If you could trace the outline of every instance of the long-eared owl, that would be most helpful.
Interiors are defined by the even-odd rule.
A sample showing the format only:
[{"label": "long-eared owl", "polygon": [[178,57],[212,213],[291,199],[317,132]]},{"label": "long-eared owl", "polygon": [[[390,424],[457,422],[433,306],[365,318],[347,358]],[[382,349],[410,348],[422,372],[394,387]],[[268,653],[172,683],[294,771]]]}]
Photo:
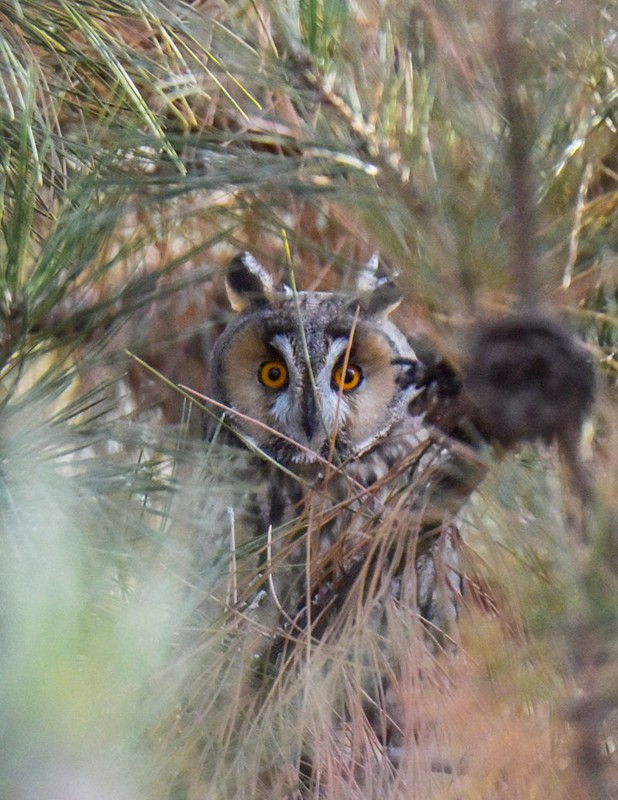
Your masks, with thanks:
[{"label": "long-eared owl", "polygon": [[[461,473],[461,465],[439,425],[432,424],[432,377],[399,327],[388,317],[401,299],[393,284],[366,269],[359,291],[339,293],[276,289],[269,275],[249,253],[233,260],[227,275],[227,290],[233,309],[238,312],[217,340],[212,356],[209,396],[216,404],[219,418],[208,422],[207,436],[242,445],[253,453],[243,476],[245,492],[242,507],[234,509],[238,593],[234,597],[242,619],[252,619],[263,635],[262,660],[273,671],[296,649],[334,640],[355,612],[383,641],[387,608],[405,609],[429,644],[442,641],[456,617],[462,581],[453,516],[470,488]],[[388,724],[381,723],[383,745],[394,751]],[[386,689],[364,693],[387,697]],[[385,657],[386,671],[397,670]],[[390,709],[378,711],[390,718]]]}]

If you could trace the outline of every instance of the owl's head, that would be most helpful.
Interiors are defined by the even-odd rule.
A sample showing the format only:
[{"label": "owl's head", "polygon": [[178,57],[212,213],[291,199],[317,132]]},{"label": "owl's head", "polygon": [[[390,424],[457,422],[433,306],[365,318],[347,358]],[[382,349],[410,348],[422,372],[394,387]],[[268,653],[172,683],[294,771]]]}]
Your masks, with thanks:
[{"label": "owl's head", "polygon": [[240,434],[278,462],[289,465],[314,462],[332,452],[339,461],[360,454],[387,435],[406,414],[407,405],[415,389],[410,379],[417,358],[405,336],[387,317],[400,300],[392,284],[365,276],[364,287],[354,294],[319,292],[293,292],[287,287],[277,291],[269,275],[250,254],[244,253],[233,260],[227,272],[227,290],[233,309],[239,313],[217,340],[212,357],[210,395],[230,409],[226,422]]}]

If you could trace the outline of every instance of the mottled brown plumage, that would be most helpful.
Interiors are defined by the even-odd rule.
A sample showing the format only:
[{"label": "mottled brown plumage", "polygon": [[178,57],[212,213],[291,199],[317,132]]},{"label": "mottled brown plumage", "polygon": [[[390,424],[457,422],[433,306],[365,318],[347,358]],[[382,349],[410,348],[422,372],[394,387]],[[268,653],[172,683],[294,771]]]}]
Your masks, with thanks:
[{"label": "mottled brown plumage", "polygon": [[262,621],[274,627],[277,653],[294,632],[324,630],[353,587],[381,569],[388,580],[374,582],[372,592],[384,592],[430,624],[433,632],[448,628],[456,616],[457,597],[461,589],[453,516],[482,472],[464,468],[463,450],[454,451],[446,434],[425,419],[432,380],[405,335],[388,317],[400,299],[391,283],[364,274],[364,288],[353,294],[277,291],[263,268],[247,253],[234,260],[228,272],[228,291],[233,308],[239,312],[218,340],[213,353],[209,396],[229,409],[223,417],[227,432],[256,453],[252,501],[236,512],[237,542],[252,542],[253,580],[245,599]]}]

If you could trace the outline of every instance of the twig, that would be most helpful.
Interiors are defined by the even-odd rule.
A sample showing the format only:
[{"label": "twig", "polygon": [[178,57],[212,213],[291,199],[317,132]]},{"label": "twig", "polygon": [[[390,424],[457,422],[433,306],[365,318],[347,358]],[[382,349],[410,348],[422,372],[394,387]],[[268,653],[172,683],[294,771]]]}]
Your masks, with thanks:
[{"label": "twig", "polygon": [[534,185],[531,161],[532,140],[529,117],[520,96],[521,62],[521,49],[513,34],[514,20],[512,0],[499,0],[496,4],[495,31],[496,50],[495,55],[503,103],[503,112],[509,135],[508,140],[507,163],[509,169],[510,223],[513,254],[511,269],[515,285],[525,311],[533,311],[540,304],[536,248],[537,228],[533,209]]},{"label": "twig", "polygon": [[570,287],[578,251],[579,240],[586,194],[592,175],[592,164],[588,163],[584,170],[578,191],[577,202],[575,212],[575,217],[569,240],[569,253],[562,280],[562,288],[566,289]]},{"label": "twig", "polygon": [[237,605],[238,601],[237,569],[236,556],[235,522],[234,508],[232,507],[228,507],[228,514],[230,521],[230,545],[231,549],[230,570],[231,587],[232,605]]}]

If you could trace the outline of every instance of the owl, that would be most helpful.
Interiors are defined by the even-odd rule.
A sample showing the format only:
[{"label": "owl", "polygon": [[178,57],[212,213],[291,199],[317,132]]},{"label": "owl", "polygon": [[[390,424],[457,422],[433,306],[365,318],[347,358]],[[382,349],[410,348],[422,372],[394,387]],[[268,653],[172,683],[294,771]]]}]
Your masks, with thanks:
[{"label": "owl", "polygon": [[[571,442],[592,400],[593,372],[587,355],[571,332],[551,321],[524,316],[483,328],[469,365],[460,380],[445,363],[427,357],[390,317],[401,297],[390,281],[377,278],[375,260],[361,273],[358,287],[348,292],[296,291],[277,285],[251,254],[244,253],[233,260],[227,272],[227,291],[234,314],[212,351],[208,397],[213,403],[206,430],[211,450],[216,443],[238,455],[229,459],[232,480],[242,488],[227,516],[232,530],[231,586],[221,605],[228,615],[222,673],[209,679],[217,688],[230,685],[233,664],[240,662],[248,669],[248,681],[234,686],[232,702],[207,700],[208,707],[233,716],[224,726],[225,736],[237,749],[229,759],[230,796],[248,796],[242,770],[259,762],[260,770],[248,776],[256,797],[329,797],[408,796],[425,763],[425,775],[452,771],[462,754],[453,752],[439,720],[432,719],[436,693],[448,692],[448,659],[456,649],[456,622],[466,586],[477,601],[491,605],[491,596],[463,574],[458,521],[462,505],[486,474],[479,447],[497,440],[504,447],[540,436]],[[531,405],[543,404],[542,426]]]},{"label": "owl", "polygon": [[[263,671],[278,671],[311,643],[333,642],[354,613],[385,642],[389,608],[404,609],[434,643],[447,636],[456,618],[462,582],[454,515],[473,484],[469,466],[441,425],[441,409],[456,390],[451,375],[420,360],[408,338],[389,317],[401,298],[391,281],[376,278],[374,260],[362,274],[359,289],[348,293],[297,291],[276,287],[265,269],[247,252],[234,259],[227,272],[227,291],[235,315],[216,342],[212,356],[208,394],[216,411],[206,425],[208,438],[246,449],[250,466],[243,471],[243,502],[234,508],[236,554],[234,560],[241,587],[233,599],[243,620],[252,619],[264,638],[259,659]],[[377,691],[362,690],[369,705],[367,719],[381,719],[375,727],[391,757],[397,750],[391,717],[397,716],[383,684]],[[384,672],[397,671],[385,656]]]}]

